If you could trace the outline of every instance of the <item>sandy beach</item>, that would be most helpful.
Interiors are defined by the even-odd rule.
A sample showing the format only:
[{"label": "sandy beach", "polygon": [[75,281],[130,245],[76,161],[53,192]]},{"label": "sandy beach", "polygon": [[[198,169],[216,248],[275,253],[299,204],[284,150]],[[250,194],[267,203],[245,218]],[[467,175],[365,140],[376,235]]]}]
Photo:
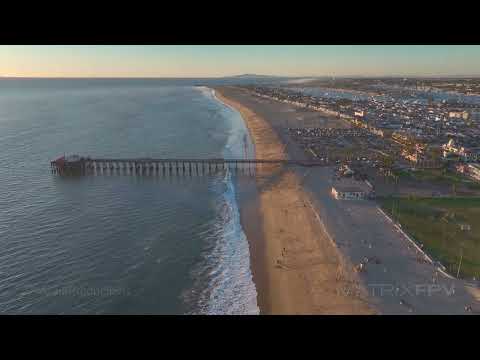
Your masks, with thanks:
[{"label": "sandy beach", "polygon": [[[259,193],[258,211],[261,216],[261,235],[253,241],[263,241],[263,244],[251,244],[251,250],[262,249],[262,254],[252,254],[252,266],[255,279],[263,279],[256,282],[261,314],[372,314],[376,312],[368,301],[367,292],[361,285],[351,263],[344,257],[328,234],[308,195],[303,189],[299,176],[291,171],[264,168],[260,171],[257,182]],[[217,98],[223,102],[239,111],[247,126],[255,146],[256,157],[264,159],[281,159],[287,156],[281,140],[266,120],[234,99],[234,92],[239,89],[223,87],[215,89]]]},{"label": "sandy beach", "polygon": [[[252,270],[258,293],[258,303],[263,313],[362,314],[480,314],[480,304],[478,296],[465,281],[445,276],[438,272],[436,264],[426,261],[405,235],[381,212],[377,201],[337,201],[330,194],[333,178],[333,167],[297,168],[289,172],[279,172],[274,176],[267,177],[269,181],[257,176],[257,185],[259,189],[258,220],[250,221],[250,215],[244,216],[246,232],[250,242]],[[283,131],[290,124],[297,126],[344,127],[344,121],[301,108],[253,96],[249,91],[238,87],[224,87],[217,90],[220,98],[241,113],[257,146],[257,157],[275,157],[286,156],[297,159],[307,159],[310,155]],[[363,271],[358,273],[353,270],[352,265],[367,263]],[[253,231],[248,232],[253,223],[258,224]],[[471,312],[464,311],[469,307],[473,308]],[[260,228],[262,237],[257,237]]]}]

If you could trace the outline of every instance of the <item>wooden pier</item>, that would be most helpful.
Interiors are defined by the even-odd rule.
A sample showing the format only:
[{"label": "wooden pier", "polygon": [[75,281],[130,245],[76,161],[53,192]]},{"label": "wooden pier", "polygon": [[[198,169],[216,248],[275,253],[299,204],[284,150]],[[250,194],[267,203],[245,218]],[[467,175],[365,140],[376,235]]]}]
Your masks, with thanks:
[{"label": "wooden pier", "polygon": [[61,157],[51,162],[51,170],[53,174],[64,175],[114,174],[149,175],[159,174],[194,175],[205,175],[228,169],[239,172],[250,172],[261,166],[317,166],[327,166],[333,164],[327,160],[292,160],[258,159],[226,159],[220,158],[186,159],[174,158],[164,159],[142,158],[97,158],[83,157],[76,155]]}]

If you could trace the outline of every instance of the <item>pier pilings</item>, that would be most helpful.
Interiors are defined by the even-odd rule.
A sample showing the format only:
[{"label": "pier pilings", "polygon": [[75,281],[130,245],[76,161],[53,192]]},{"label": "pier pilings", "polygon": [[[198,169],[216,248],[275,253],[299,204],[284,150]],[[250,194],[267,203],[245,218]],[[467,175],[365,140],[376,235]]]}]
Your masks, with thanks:
[{"label": "pier pilings", "polygon": [[326,166],[328,163],[316,160],[309,161],[301,160],[242,159],[152,159],[90,158],[85,158],[77,156],[72,156],[72,160],[67,160],[63,157],[51,162],[51,173],[61,175],[106,175],[125,174],[138,176],[157,175],[163,175],[200,176],[215,174],[228,170],[234,173],[250,174],[254,174],[256,170],[266,165],[271,166]]}]

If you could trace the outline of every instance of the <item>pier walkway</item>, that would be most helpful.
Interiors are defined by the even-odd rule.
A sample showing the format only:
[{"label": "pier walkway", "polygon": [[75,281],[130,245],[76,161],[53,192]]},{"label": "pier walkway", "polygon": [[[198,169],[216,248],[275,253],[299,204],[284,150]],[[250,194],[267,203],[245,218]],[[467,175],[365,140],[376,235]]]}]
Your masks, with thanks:
[{"label": "pier walkway", "polygon": [[327,160],[297,160],[263,159],[239,159],[205,158],[200,159],[190,158],[167,158],[163,159],[145,158],[99,158],[81,157],[77,155],[61,157],[51,162],[51,169],[52,173],[60,175],[85,175],[93,173],[102,173],[107,171],[111,171],[123,172],[136,175],[146,175],[155,173],[188,174],[206,174],[221,170],[228,169],[240,171],[245,170],[251,170],[263,165],[298,166],[310,167],[311,166],[327,166],[333,164]]}]

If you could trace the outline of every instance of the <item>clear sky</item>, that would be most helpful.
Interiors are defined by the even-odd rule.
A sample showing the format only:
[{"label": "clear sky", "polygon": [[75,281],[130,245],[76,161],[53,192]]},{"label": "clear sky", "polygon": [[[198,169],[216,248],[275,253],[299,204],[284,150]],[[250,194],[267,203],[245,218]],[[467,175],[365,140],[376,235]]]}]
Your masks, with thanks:
[{"label": "clear sky", "polygon": [[480,75],[480,46],[446,45],[417,45],[413,46],[355,45],[327,46],[297,45],[293,46],[231,45],[134,46],[49,46],[0,46],[0,76],[51,77],[214,77],[246,74],[280,75],[285,76],[415,76]]}]

